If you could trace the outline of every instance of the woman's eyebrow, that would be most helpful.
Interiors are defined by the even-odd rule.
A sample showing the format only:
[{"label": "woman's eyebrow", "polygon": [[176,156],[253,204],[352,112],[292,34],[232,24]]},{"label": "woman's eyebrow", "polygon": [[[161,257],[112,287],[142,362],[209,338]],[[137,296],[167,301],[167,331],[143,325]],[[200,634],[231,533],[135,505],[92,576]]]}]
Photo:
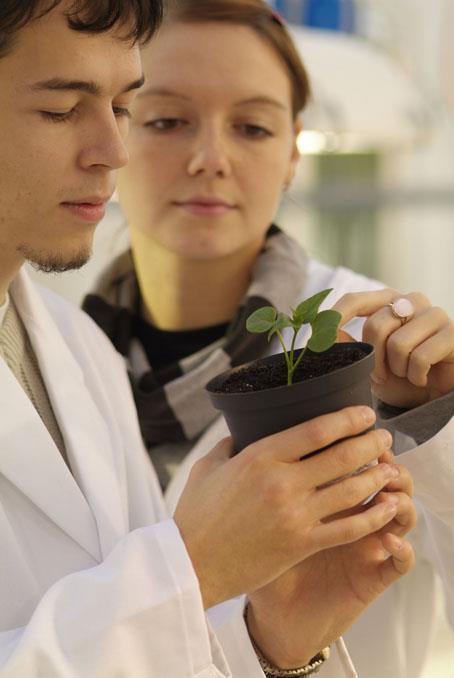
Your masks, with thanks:
[{"label": "woman's eyebrow", "polygon": [[[100,85],[93,81],[75,80],[70,80],[59,78],[52,78],[52,79],[41,81],[28,86],[27,89],[32,92],[51,91],[81,91],[96,96],[101,96],[103,93],[103,89]],[[145,81],[144,76],[130,83],[123,89],[121,93],[125,93],[142,87]]]},{"label": "woman's eyebrow", "polygon": [[146,96],[159,96],[173,98],[179,98],[184,100],[191,101],[191,97],[170,89],[163,87],[151,87],[143,91],[138,94],[138,98],[142,98]]},{"label": "woman's eyebrow", "polygon": [[[276,107],[284,111],[288,111],[288,106],[275,98],[264,95],[257,95],[246,99],[242,99],[234,103],[235,106],[258,104],[263,104]],[[182,93],[162,87],[151,87],[139,93],[138,98],[142,98],[148,96],[157,96],[181,99],[187,101],[192,101],[191,97]]]},{"label": "woman's eyebrow", "polygon": [[289,107],[284,104],[276,99],[269,97],[265,95],[255,96],[250,98],[238,101],[236,105],[262,104],[273,106],[285,111],[287,111]]}]

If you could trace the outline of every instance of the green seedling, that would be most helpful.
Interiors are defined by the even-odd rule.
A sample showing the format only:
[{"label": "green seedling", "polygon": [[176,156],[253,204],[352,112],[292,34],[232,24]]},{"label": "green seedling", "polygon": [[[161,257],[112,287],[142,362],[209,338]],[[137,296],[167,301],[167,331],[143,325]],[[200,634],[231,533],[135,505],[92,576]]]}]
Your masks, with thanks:
[{"label": "green seedling", "polygon": [[[261,307],[251,314],[246,321],[246,329],[252,333],[268,333],[268,342],[276,334],[282,347],[287,368],[287,384],[292,384],[294,375],[307,349],[319,353],[326,351],[335,343],[342,314],[333,310],[327,310],[319,312],[320,305],[333,289],[327,289],[303,301],[294,309],[290,315],[280,312],[272,306]],[[295,361],[295,346],[298,333],[304,324],[310,324],[312,331],[310,339]],[[288,327],[293,328],[293,336],[290,349],[285,346],[282,330]]]}]

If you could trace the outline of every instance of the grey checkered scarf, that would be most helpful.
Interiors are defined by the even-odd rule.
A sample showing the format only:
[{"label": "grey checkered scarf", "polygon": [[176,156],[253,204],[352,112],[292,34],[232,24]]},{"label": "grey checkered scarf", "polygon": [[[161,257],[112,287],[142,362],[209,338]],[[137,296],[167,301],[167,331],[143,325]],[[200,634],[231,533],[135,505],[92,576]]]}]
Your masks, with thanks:
[{"label": "grey checkered scarf", "polygon": [[83,308],[105,332],[119,352],[128,359],[132,385],[144,440],[149,447],[166,442],[194,441],[214,420],[218,414],[211,405],[204,387],[211,378],[224,370],[264,355],[268,348],[266,335],[249,334],[245,328],[246,318],[256,309],[264,305],[272,305],[285,311],[296,303],[304,283],[307,261],[306,254],[292,238],[273,225],[268,231],[264,246],[254,266],[250,285],[234,319],[230,323],[224,337],[199,351],[155,373],[139,340],[133,334],[134,317],[141,312],[142,302],[130,250],[117,258],[101,277],[95,291],[84,299]]}]

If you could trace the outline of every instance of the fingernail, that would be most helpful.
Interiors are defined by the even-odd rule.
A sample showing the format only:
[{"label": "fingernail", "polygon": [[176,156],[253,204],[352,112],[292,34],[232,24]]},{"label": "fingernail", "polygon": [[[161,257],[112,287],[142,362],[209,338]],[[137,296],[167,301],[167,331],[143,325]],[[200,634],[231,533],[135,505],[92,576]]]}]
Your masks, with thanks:
[{"label": "fingernail", "polygon": [[374,423],[376,419],[376,415],[373,409],[372,409],[368,407],[363,407],[361,411],[365,422],[366,424],[370,424]]},{"label": "fingernail", "polygon": [[398,469],[394,466],[389,465],[385,463],[382,467],[382,472],[383,476],[387,479],[393,479],[398,477],[399,473]]},{"label": "fingernail", "polygon": [[395,500],[390,500],[392,499],[385,501],[383,511],[385,515],[392,515],[396,513],[397,511],[397,501]]},{"label": "fingernail", "polygon": [[396,550],[400,550],[403,546],[403,542],[400,538],[393,534],[390,534],[389,537],[393,545],[393,546]]},{"label": "fingernail", "polygon": [[387,447],[391,447],[393,442],[393,439],[391,434],[385,429],[381,429],[377,431],[378,434],[382,440],[382,441]]},{"label": "fingernail", "polygon": [[387,379],[374,373],[372,373],[370,377],[373,382],[378,385],[381,385],[385,383]]}]

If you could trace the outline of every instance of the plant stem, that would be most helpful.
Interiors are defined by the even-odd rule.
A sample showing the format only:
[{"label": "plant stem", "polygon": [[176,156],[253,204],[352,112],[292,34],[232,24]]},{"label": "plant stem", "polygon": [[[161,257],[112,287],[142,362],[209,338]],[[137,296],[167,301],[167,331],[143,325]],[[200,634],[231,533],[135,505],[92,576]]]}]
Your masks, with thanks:
[{"label": "plant stem", "polygon": [[306,348],[303,348],[296,362],[295,362],[292,367],[291,380],[287,383],[291,384],[293,380],[293,375],[296,371],[306,351]]},{"label": "plant stem", "polygon": [[281,333],[277,329],[276,333],[278,337],[280,343],[283,350],[284,355],[287,368],[288,377],[287,378],[287,384],[291,384],[291,374],[292,364],[288,353]]},{"label": "plant stem", "polygon": [[294,364],[294,352],[296,339],[298,330],[294,328],[294,334],[292,340],[290,351],[290,360],[288,366],[287,364],[288,369],[288,373],[287,384],[291,385],[293,381],[293,375],[296,368]]}]

